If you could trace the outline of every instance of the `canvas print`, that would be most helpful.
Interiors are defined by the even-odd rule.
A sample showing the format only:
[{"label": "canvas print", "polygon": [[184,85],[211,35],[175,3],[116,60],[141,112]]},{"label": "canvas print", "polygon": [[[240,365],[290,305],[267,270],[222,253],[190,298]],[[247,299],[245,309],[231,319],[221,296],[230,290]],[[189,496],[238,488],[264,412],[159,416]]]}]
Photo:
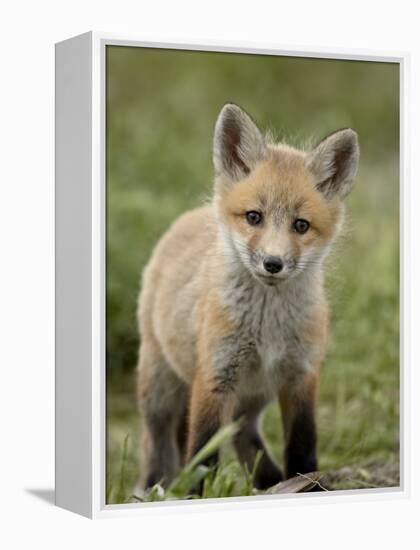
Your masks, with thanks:
[{"label": "canvas print", "polygon": [[106,51],[106,496],[107,504],[398,487],[399,479],[399,65],[393,63],[117,46],[107,46]]}]

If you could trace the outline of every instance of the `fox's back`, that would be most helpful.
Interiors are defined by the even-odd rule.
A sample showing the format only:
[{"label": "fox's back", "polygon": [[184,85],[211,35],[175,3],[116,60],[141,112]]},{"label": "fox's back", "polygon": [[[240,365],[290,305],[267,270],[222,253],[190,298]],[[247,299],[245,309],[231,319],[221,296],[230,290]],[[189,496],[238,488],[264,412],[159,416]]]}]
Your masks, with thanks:
[{"label": "fox's back", "polygon": [[192,355],[194,334],[196,329],[195,314],[197,302],[208,291],[209,281],[208,264],[215,251],[217,236],[217,225],[213,206],[209,205],[185,213],[172,225],[157,245],[149,262],[144,271],[139,306],[139,315],[140,333],[151,332],[171,363],[176,367],[177,363],[184,372],[180,373],[184,379],[189,379],[193,361]]}]

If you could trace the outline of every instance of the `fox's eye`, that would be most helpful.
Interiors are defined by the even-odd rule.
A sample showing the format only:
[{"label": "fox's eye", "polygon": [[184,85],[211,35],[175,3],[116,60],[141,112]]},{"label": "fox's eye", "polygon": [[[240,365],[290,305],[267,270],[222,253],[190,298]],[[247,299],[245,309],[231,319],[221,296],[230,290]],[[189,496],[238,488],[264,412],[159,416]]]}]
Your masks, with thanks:
[{"label": "fox's eye", "polygon": [[256,211],[248,211],[246,214],[246,216],[247,220],[250,225],[257,225],[261,223],[262,219],[262,214]]},{"label": "fox's eye", "polygon": [[307,220],[303,219],[296,219],[293,224],[293,227],[295,231],[301,234],[303,234],[307,232],[310,226],[310,224]]}]

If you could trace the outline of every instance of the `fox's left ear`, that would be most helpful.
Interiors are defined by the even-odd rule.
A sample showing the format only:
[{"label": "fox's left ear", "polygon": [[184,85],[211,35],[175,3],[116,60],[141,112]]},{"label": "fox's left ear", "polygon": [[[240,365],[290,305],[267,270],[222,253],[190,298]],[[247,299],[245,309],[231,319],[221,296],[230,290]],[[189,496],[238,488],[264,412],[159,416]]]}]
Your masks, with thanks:
[{"label": "fox's left ear", "polygon": [[353,180],[357,172],[359,157],[359,149],[357,133],[353,130],[349,128],[334,132],[325,138],[308,154],[307,161],[307,166],[315,178],[316,186],[327,198],[331,198],[335,197],[344,198],[352,190]]}]

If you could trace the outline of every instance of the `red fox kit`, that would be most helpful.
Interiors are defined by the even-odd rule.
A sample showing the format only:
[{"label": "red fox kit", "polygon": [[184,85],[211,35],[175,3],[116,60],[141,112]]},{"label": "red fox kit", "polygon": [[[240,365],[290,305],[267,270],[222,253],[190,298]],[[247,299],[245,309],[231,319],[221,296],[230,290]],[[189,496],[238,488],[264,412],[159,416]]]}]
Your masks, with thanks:
[{"label": "red fox kit", "polygon": [[144,273],[139,309],[141,344],[138,372],[138,394],[143,420],[141,448],[141,487],[146,488],[158,483],[169,484],[182,461],[188,460],[204,445],[226,419],[244,419],[233,443],[239,458],[251,471],[258,451],[262,453],[255,476],[256,488],[267,488],[283,479],[283,472],[270,456],[260,433],[259,418],[268,401],[278,399],[281,408],[285,442],[285,473],[286,477],[317,470],[315,406],[320,367],[325,352],[328,328],[328,310],[323,285],[323,263],[340,229],[343,216],[342,199],[350,192],[358,163],[359,151],[357,135],[352,129],[343,129],[329,135],[309,152],[267,140],[249,116],[238,105],[226,104],[219,115],[215,127],[213,157],[215,172],[214,198],[211,205],[188,212],[177,220],[158,244]]}]

